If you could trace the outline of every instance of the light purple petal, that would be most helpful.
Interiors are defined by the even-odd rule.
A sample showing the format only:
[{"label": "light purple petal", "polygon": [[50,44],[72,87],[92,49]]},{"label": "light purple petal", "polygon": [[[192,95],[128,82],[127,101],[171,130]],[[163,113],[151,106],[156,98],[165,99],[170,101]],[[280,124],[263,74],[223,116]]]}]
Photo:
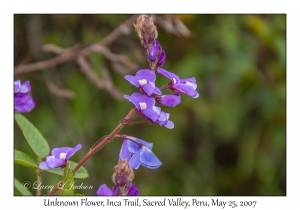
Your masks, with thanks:
[{"label": "light purple petal", "polygon": [[29,81],[27,81],[23,83],[22,84],[18,92],[21,93],[28,93],[30,90],[31,89]]},{"label": "light purple petal", "polygon": [[195,77],[191,77],[193,78],[186,78],[179,80],[184,83],[186,82],[195,83],[196,83],[196,81]]},{"label": "light purple petal", "polygon": [[184,93],[194,98],[200,97],[199,96],[199,95],[197,91],[196,90],[195,91],[193,87],[189,85],[183,84],[180,83],[180,84],[175,85],[170,87],[170,89],[176,92]]},{"label": "light purple petal", "polygon": [[79,143],[76,147],[71,150],[67,152],[66,159],[66,161],[69,160],[70,157],[75,153],[82,148],[82,145],[80,144]]},{"label": "light purple petal", "polygon": [[40,169],[45,170],[49,169],[49,167],[48,167],[46,162],[40,162],[39,167]]},{"label": "light purple petal", "polygon": [[147,84],[143,86],[142,85],[142,90],[149,96],[151,96],[154,92],[155,87],[154,89],[151,84]]},{"label": "light purple petal", "polygon": [[140,162],[140,150],[138,150],[131,158],[129,162],[130,167],[133,169],[138,169],[141,163]]},{"label": "light purple petal", "polygon": [[98,189],[97,192],[96,192],[98,196],[112,196],[113,194],[112,190],[109,188],[108,188],[106,184],[101,185]]},{"label": "light purple petal", "polygon": [[133,141],[129,140],[125,140],[128,141],[128,144],[127,144],[129,152],[133,154],[137,152],[139,148],[139,145]]},{"label": "light purple petal", "polygon": [[131,155],[129,150],[128,149],[128,143],[131,141],[127,140],[124,140],[122,144],[122,145],[119,156],[119,161],[122,160],[127,159],[127,161],[130,159]]},{"label": "light purple petal", "polygon": [[162,94],[161,90],[157,87],[155,87],[155,89],[154,93],[158,95],[161,95]]},{"label": "light purple petal", "polygon": [[142,147],[140,154],[140,161],[143,166],[151,169],[155,169],[161,166],[162,163],[161,162],[155,155],[151,150],[145,147]]},{"label": "light purple petal", "polygon": [[168,120],[166,124],[164,126],[169,129],[173,129],[174,127],[174,123],[172,121]]},{"label": "light purple petal", "polygon": [[168,119],[169,114],[168,116],[165,112],[162,111],[158,118],[158,121],[163,122],[167,121]]},{"label": "light purple petal", "polygon": [[55,159],[59,159],[60,158],[60,154],[62,153],[66,153],[67,154],[70,150],[74,149],[70,147],[62,147],[60,148],[54,148],[52,151],[52,157],[53,155]]},{"label": "light purple petal", "polygon": [[133,97],[128,95],[124,95],[124,99],[125,98],[130,101],[130,102],[134,104],[138,111],[141,111],[141,108],[138,101]]},{"label": "light purple petal", "polygon": [[50,168],[57,168],[63,166],[65,163],[65,161],[61,159],[49,159],[47,162],[47,166]]},{"label": "light purple petal", "polygon": [[142,110],[141,112],[143,116],[149,119],[153,122],[156,122],[158,118],[158,114],[154,111],[151,109],[144,109],[146,110]]},{"label": "light purple petal", "polygon": [[162,68],[158,68],[157,72],[168,78],[172,81],[172,84],[177,84],[181,81],[180,80],[179,76]]},{"label": "light purple petal", "polygon": [[139,103],[146,103],[147,107],[147,109],[151,109],[155,104],[155,99],[151,97],[138,93],[133,93],[131,96]]},{"label": "light purple petal", "polygon": [[148,69],[142,69],[140,70],[136,73],[136,77],[138,80],[147,79],[145,80],[150,81],[154,82],[156,78],[156,74],[152,71]]},{"label": "light purple petal", "polygon": [[126,75],[124,78],[130,82],[132,84],[137,87],[140,87],[141,86],[138,80],[135,76],[130,75]]},{"label": "light purple petal", "polygon": [[21,85],[21,81],[20,80],[16,80],[15,82],[14,80],[14,93],[17,93],[19,90]]},{"label": "light purple petal", "polygon": [[150,149],[154,148],[153,147],[153,143],[148,142],[137,138],[135,140],[136,142],[145,146],[149,148]]}]

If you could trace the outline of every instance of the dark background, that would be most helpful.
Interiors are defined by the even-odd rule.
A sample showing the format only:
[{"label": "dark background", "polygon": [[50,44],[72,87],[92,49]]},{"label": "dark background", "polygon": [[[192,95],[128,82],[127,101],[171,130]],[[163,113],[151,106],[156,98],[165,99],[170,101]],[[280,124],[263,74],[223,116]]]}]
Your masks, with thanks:
[{"label": "dark background", "polygon": [[[159,41],[168,56],[163,68],[178,74],[182,78],[195,76],[197,80],[200,97],[195,99],[183,94],[181,104],[173,108],[163,107],[164,111],[170,113],[175,126],[172,130],[156,125],[145,124],[125,127],[121,132],[154,143],[153,151],[163,164],[160,168],[153,170],[142,167],[135,171],[134,181],[141,195],[286,195],[286,15],[247,15],[155,15]],[[125,117],[132,106],[127,100],[117,100],[106,90],[97,88],[83,73],[75,60],[71,60],[40,71],[16,75],[14,79],[30,80],[33,98],[36,103],[35,109],[24,115],[39,129],[48,142],[51,150],[56,147],[83,145],[82,149],[70,159],[78,162],[99,138],[110,133],[121,119]],[[56,57],[54,53],[43,51],[45,44],[53,44],[65,48],[70,48],[75,45],[81,47],[98,42],[132,15],[21,15],[14,15],[14,66],[32,63]],[[102,79],[101,66],[105,65],[109,72],[115,87],[120,93],[129,95],[138,90],[123,78],[125,74],[133,74],[140,69],[149,67],[138,38],[131,23],[129,34],[120,36],[107,46],[113,53],[125,55],[136,65],[131,69],[124,66],[117,68],[115,62],[98,53],[91,53],[87,59],[94,71]],[[86,179],[77,179],[77,184],[94,185],[94,190],[79,190],[75,191],[89,195],[95,195],[99,186],[104,183],[112,187],[111,176],[118,159],[121,143],[120,139],[116,139],[101,150],[85,164],[90,176]],[[14,148],[35,156],[15,122],[14,127]],[[37,178],[34,170],[15,164],[14,169],[15,177],[22,182],[27,181],[34,182]],[[44,185],[56,185],[61,178],[57,175],[44,173],[42,177]],[[188,30],[178,24],[169,30],[164,21],[175,23],[177,18],[187,26]],[[49,81],[59,89],[67,89],[67,94],[59,95],[57,89],[50,90]],[[158,74],[156,83],[159,87],[169,81]],[[20,194],[15,189],[15,196]],[[43,189],[42,194],[49,193]]]}]

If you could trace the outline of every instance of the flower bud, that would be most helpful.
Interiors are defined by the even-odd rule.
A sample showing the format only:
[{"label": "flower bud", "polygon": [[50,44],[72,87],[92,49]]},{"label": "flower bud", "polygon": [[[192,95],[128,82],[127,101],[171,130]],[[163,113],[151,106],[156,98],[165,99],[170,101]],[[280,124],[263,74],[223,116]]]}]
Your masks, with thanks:
[{"label": "flower bud", "polygon": [[167,94],[169,95],[155,96],[156,103],[157,102],[159,104],[170,107],[173,107],[179,104],[180,104],[181,100],[180,95],[178,94]]},{"label": "flower bud", "polygon": [[166,59],[166,55],[164,51],[162,51],[160,55],[157,63],[157,67],[161,67],[164,63]]}]

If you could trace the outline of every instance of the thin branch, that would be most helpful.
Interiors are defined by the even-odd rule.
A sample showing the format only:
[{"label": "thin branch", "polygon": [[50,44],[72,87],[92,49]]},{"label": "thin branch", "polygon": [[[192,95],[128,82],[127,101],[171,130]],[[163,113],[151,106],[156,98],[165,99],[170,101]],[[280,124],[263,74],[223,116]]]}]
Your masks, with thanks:
[{"label": "thin branch", "polygon": [[[93,44],[81,50],[72,51],[68,51],[61,54],[53,58],[47,60],[34,63],[30,64],[18,65],[20,66],[15,67],[14,72],[15,75],[46,69],[50,67],[55,66],[61,63],[71,60],[75,59],[79,56],[82,55],[86,55],[90,54],[91,50],[90,48],[95,44]],[[120,25],[109,34],[96,44],[106,46],[113,42],[116,38],[122,34],[127,34],[131,31],[130,30],[129,26],[133,24],[133,22],[137,15],[133,15],[126,21]]]},{"label": "thin branch", "polygon": [[97,74],[93,71],[85,57],[81,55],[77,58],[77,62],[80,66],[82,71],[93,84],[100,89],[106,89],[114,98],[119,100],[123,100],[123,96],[122,95],[115,87],[106,68],[102,66],[102,70],[104,79],[100,79]]},{"label": "thin branch", "polygon": [[56,86],[53,82],[48,79],[45,80],[45,81],[48,88],[50,92],[54,95],[58,97],[69,99],[73,99],[74,97],[74,92],[70,90],[66,89],[63,89]]}]

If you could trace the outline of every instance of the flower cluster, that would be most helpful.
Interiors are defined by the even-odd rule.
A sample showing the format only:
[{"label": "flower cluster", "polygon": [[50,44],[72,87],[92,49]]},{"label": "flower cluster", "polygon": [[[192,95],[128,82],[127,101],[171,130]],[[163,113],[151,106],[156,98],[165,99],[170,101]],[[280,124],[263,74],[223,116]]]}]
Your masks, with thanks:
[{"label": "flower cluster", "polygon": [[14,112],[17,113],[25,113],[30,111],[35,107],[35,103],[29,93],[31,89],[30,83],[31,82],[27,81],[21,84],[21,81],[19,80],[15,81],[14,82]]}]

